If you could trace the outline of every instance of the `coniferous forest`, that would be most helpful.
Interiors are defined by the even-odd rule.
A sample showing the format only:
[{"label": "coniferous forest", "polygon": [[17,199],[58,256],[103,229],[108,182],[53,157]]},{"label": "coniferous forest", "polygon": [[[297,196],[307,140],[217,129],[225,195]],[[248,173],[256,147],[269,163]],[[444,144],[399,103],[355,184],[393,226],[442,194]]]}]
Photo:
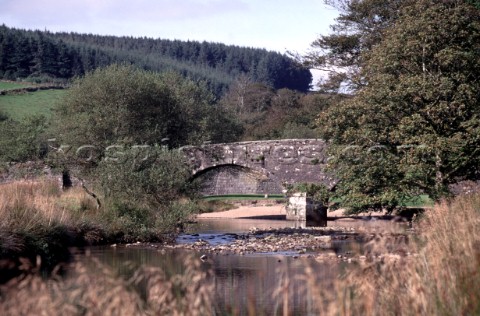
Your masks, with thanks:
[{"label": "coniferous forest", "polygon": [[3,25],[0,28],[0,79],[14,80],[28,78],[35,81],[67,80],[74,77],[83,75],[89,71],[115,63],[123,63],[132,64],[144,70],[159,71],[172,70],[192,79],[205,81],[211,90],[218,96],[224,94],[232,82],[241,75],[249,77],[252,81],[262,83],[274,89],[286,88],[304,92],[309,90],[312,79],[310,71],[286,55],[261,49],[227,45],[218,43],[142,38],[107,36],[72,33],[54,33],[47,31],[14,29]]}]

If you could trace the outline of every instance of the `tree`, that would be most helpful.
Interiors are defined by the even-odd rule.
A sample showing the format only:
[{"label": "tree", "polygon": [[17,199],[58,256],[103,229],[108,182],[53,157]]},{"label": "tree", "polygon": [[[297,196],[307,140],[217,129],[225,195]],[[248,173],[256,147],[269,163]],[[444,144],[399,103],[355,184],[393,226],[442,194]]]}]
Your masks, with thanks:
[{"label": "tree", "polygon": [[99,165],[98,172],[102,188],[109,203],[114,204],[118,207],[122,204],[130,209],[152,211],[161,213],[171,209],[171,204],[176,202],[179,198],[191,195],[190,171],[181,153],[175,150],[169,150],[162,146],[153,146],[139,153],[138,149],[126,149],[119,155],[108,155]]},{"label": "tree", "polygon": [[0,161],[5,162],[24,162],[30,160],[35,160],[41,158],[44,153],[44,146],[46,143],[46,134],[47,122],[45,116],[34,116],[28,117],[21,121],[15,121],[7,117],[7,115],[0,113]]},{"label": "tree", "polygon": [[229,112],[225,108],[215,104],[215,97],[208,89],[206,83],[202,81],[198,82],[186,79],[177,73],[168,72],[161,75],[161,88],[170,92],[174,99],[180,114],[180,119],[177,124],[178,130],[173,132],[177,134],[179,138],[178,145],[198,145],[206,141],[217,143],[236,141],[242,132],[242,128],[235,118],[233,113]]},{"label": "tree", "polygon": [[428,194],[435,199],[448,195],[448,185],[459,180],[478,178],[480,157],[480,11],[472,5],[464,1],[421,0],[404,6],[396,23],[387,30],[381,42],[361,55],[365,63],[360,74],[368,84],[351,99],[346,101],[322,114],[318,121],[325,138],[329,140],[334,158],[329,162],[339,177],[337,193],[343,200],[343,205],[354,212],[370,209],[382,209],[392,210],[400,205],[405,198],[421,194]]},{"label": "tree", "polygon": [[55,121],[60,123],[57,127],[57,138],[68,158],[77,158],[93,166],[104,156],[105,151],[118,146],[124,148],[134,146],[166,144],[173,148],[185,145],[197,145],[208,140],[213,142],[233,140],[239,133],[236,122],[224,111],[218,110],[213,103],[214,99],[211,93],[202,85],[172,73],[159,74],[137,69],[133,66],[121,65],[113,65],[105,68],[98,69],[75,82],[62,103],[57,108]]},{"label": "tree", "polygon": [[341,13],[332,27],[332,34],[322,35],[311,44],[312,50],[301,58],[304,64],[311,68],[323,70],[329,73],[328,77],[318,84],[323,92],[338,92],[341,85],[347,85],[349,90],[356,90],[366,83],[358,75],[364,64],[364,54],[383,39],[383,33],[388,27],[393,25],[398,17],[398,13],[401,7],[412,0],[324,0],[326,4],[332,6]]},{"label": "tree", "polygon": [[92,146],[98,150],[103,150],[111,145],[153,144],[166,137],[172,137],[172,141],[176,142],[175,138],[170,134],[170,130],[179,115],[172,96],[166,91],[159,88],[159,78],[155,74],[137,70],[130,66],[113,65],[109,67],[97,70],[76,81],[68,92],[67,96],[57,109],[57,122],[61,122],[58,127],[59,131],[58,135],[62,142],[76,148],[85,145]]}]

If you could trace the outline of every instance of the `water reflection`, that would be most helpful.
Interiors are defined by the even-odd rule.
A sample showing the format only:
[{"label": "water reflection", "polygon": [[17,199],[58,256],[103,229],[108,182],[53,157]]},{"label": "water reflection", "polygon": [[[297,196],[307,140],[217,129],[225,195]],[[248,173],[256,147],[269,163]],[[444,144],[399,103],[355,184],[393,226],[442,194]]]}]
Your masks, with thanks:
[{"label": "water reflection", "polygon": [[[246,315],[249,310],[254,310],[256,314],[272,315],[281,314],[284,302],[288,301],[289,313],[293,315],[313,315],[312,306],[316,298],[307,292],[305,281],[297,276],[302,276],[306,265],[312,266],[316,272],[316,278],[325,284],[329,284],[338,276],[339,266],[333,263],[320,263],[310,258],[301,258],[295,259],[291,256],[273,255],[268,256],[257,254],[248,256],[228,255],[209,255],[208,259],[201,265],[203,269],[212,271],[211,280],[215,286],[214,300],[216,305],[215,309],[219,315],[232,314]],[[146,266],[160,267],[168,275],[182,274],[185,269],[184,263],[187,252],[183,250],[163,250],[128,247],[89,247],[90,256],[84,256],[79,259],[87,262],[93,258],[113,268],[118,275],[126,278],[130,277],[135,267]],[[279,288],[279,284],[288,281],[287,291],[280,293],[275,293]],[[192,254],[199,258],[203,254],[197,253]]]},{"label": "water reflection", "polygon": [[[328,289],[342,271],[349,266],[348,263],[339,263],[335,260],[318,261],[313,258],[302,257],[296,258],[292,254],[284,253],[259,253],[248,255],[223,255],[207,254],[201,269],[212,271],[211,280],[215,286],[215,310],[218,315],[233,314],[246,315],[254,311],[254,314],[274,315],[283,313],[283,304],[288,301],[288,314],[293,315],[315,315],[314,308],[320,298],[306,287],[306,280],[302,279],[307,265],[314,270],[316,286]],[[206,254],[181,249],[162,249],[160,244],[153,247],[90,247],[91,257],[84,256],[79,259],[87,261],[95,258],[116,270],[119,275],[129,277],[135,267],[144,266],[159,267],[168,275],[182,274],[185,270],[185,255],[192,255],[199,259]],[[247,232],[254,227],[258,229],[297,227],[303,223],[282,220],[252,219],[200,219],[197,223],[187,226],[187,232],[179,237],[178,243],[192,242],[202,239],[214,244],[232,242],[241,234]],[[385,221],[336,220],[327,222],[327,226],[335,226],[356,227],[356,229],[378,230],[405,230],[406,225]],[[357,244],[339,241],[333,244],[333,249],[328,250],[334,256],[359,249]]]}]

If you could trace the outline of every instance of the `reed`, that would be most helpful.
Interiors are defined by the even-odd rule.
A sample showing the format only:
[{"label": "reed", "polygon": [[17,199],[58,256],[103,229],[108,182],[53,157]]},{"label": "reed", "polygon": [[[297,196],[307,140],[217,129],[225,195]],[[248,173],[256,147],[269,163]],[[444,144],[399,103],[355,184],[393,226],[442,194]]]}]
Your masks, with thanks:
[{"label": "reed", "polygon": [[[81,188],[76,187],[63,191],[56,181],[44,180],[36,181],[19,181],[0,185],[0,260],[7,260],[14,261],[17,267],[20,263],[19,258],[23,257],[35,262],[37,255],[41,257],[44,269],[53,269],[55,265],[69,259],[68,247],[99,244],[145,241],[165,241],[174,230],[182,211],[190,214],[192,205],[172,204],[171,209],[176,208],[170,217],[160,216],[163,214],[137,209],[121,209],[107,204],[98,210],[95,200]],[[0,276],[0,282],[5,281]]]},{"label": "reed", "polygon": [[70,208],[67,201],[72,199],[72,203],[77,204],[87,197],[78,190],[72,191],[65,195],[63,195],[57,183],[53,181],[18,181],[11,183],[1,185],[0,196],[0,229],[4,230],[28,232],[42,226],[65,225],[70,225],[80,218],[73,213],[74,209]]},{"label": "reed", "polygon": [[167,277],[162,269],[155,267],[140,267],[136,269],[131,277],[127,279],[119,277],[112,269],[92,258],[93,264],[86,264],[79,261],[69,266],[69,274],[65,277],[53,276],[48,279],[44,279],[37,273],[28,274],[14,279],[0,287],[0,309],[3,315],[193,315],[213,315],[211,296],[213,289],[213,284],[206,275],[210,272],[203,271],[199,261],[191,257],[185,257],[185,269],[182,273]]},{"label": "reed", "polygon": [[416,223],[417,236],[408,243],[408,250],[412,255],[399,250],[381,238],[373,241],[367,247],[366,260],[359,260],[356,267],[350,269],[335,282],[327,287],[319,287],[314,269],[306,267],[304,276],[309,293],[314,293],[315,312],[327,315],[480,315],[480,233],[478,229],[480,222],[480,195],[471,195],[457,198],[450,202],[444,201],[425,213],[424,217]]}]

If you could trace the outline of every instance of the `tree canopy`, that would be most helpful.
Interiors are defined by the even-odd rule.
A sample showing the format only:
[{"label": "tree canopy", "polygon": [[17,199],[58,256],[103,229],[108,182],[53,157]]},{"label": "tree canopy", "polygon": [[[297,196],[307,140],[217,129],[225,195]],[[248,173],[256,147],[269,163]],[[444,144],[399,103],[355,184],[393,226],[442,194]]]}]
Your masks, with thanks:
[{"label": "tree canopy", "polygon": [[364,81],[358,75],[364,64],[364,54],[381,41],[385,30],[395,22],[401,7],[412,0],[323,0],[326,4],[331,6],[340,12],[335,24],[331,26],[332,33],[319,36],[311,45],[312,50],[302,58],[304,63],[309,67],[328,71],[328,77],[318,84],[321,90],[327,92],[336,92],[343,86],[352,92],[364,85]]},{"label": "tree canopy", "polygon": [[464,1],[452,0],[446,1],[422,0],[402,5],[397,21],[386,29],[380,43],[361,53],[363,63],[359,77],[366,83],[352,98],[321,114],[318,120],[324,135],[331,143],[331,150],[334,156],[330,162],[340,178],[336,194],[342,197],[344,206],[355,212],[374,208],[391,210],[400,205],[405,198],[427,193],[434,198],[439,198],[448,194],[448,184],[465,179],[477,179],[480,159],[480,11],[473,5]]},{"label": "tree canopy", "polygon": [[50,81],[55,79],[66,80],[76,76],[81,76],[97,68],[116,63],[130,63],[142,69],[158,72],[174,71],[194,80],[204,80],[211,91],[218,96],[222,95],[239,75],[245,75],[256,81],[270,86],[275,89],[286,88],[302,91],[309,91],[312,76],[309,70],[288,56],[263,49],[241,47],[216,43],[145,38],[122,37],[72,33],[53,33],[46,31],[29,31],[10,28],[4,25],[0,29],[0,78],[12,80],[19,78],[28,78],[32,80],[45,80]]},{"label": "tree canopy", "polygon": [[214,96],[200,83],[196,83],[173,73],[157,74],[126,65],[112,65],[105,68],[98,69],[75,81],[64,101],[58,107],[55,121],[59,122],[57,134],[60,141],[76,150],[84,145],[102,151],[111,146],[155,145],[164,143],[171,147],[176,147],[189,144],[198,144],[207,140],[218,142],[235,139],[239,128],[227,112],[213,105]]}]

